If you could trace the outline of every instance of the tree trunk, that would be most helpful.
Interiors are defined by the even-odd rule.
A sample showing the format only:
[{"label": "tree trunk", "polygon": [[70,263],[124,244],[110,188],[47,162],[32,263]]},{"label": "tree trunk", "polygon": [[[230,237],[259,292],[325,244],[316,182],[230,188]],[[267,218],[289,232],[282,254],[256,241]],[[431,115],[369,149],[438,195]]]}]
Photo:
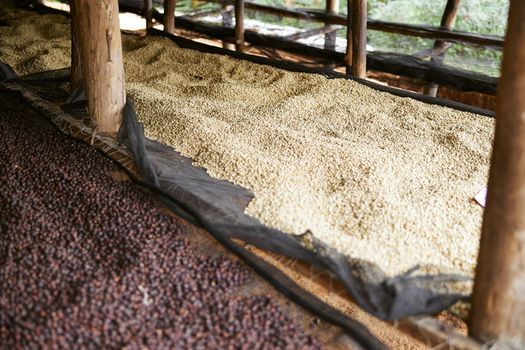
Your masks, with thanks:
[{"label": "tree trunk", "polygon": [[470,322],[470,334],[481,341],[490,341],[497,340],[511,342],[518,348],[525,348],[525,65],[525,19],[525,3],[521,0],[511,0],[510,5],[507,34],[504,49],[501,79],[498,90],[496,129],[488,189],[487,206],[485,210],[475,281]]},{"label": "tree trunk", "polygon": [[164,3],[164,31],[168,33],[172,34],[174,33],[175,25],[175,18],[176,0],[165,0]]},{"label": "tree trunk", "polygon": [[82,69],[89,111],[94,120],[98,131],[108,133],[116,133],[121,125],[122,114],[126,99],[125,93],[121,35],[119,21],[118,0],[74,0],[74,6],[75,12],[74,16],[75,25],[78,30],[79,45]]}]

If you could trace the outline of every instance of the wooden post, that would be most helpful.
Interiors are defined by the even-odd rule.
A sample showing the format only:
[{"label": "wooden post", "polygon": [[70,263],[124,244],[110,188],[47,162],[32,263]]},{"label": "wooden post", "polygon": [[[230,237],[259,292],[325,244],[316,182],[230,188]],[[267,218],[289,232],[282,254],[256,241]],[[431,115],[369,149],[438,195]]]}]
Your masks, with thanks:
[{"label": "wooden post", "polygon": [[348,0],[347,5],[347,21],[346,25],[347,31],[346,39],[347,41],[346,46],[346,50],[344,58],[344,62],[346,69],[346,73],[347,75],[352,73],[352,59],[353,53],[352,40],[353,42],[352,33],[352,15],[353,11],[352,6],[353,0]]},{"label": "wooden post", "polygon": [[[234,6],[227,4],[223,3],[221,8],[222,24],[223,26],[228,28],[232,28],[233,26],[232,12],[234,11]],[[223,39],[222,43],[222,47],[229,50],[235,50],[235,45]]]},{"label": "wooden post", "polygon": [[175,18],[176,0],[165,0],[164,3],[164,18],[163,16],[164,24],[164,31],[168,33],[173,34],[174,33],[175,23]]},{"label": "wooden post", "polygon": [[488,189],[487,206],[485,210],[470,318],[470,331],[472,336],[483,341],[492,341],[497,340],[510,342],[517,348],[525,348],[525,65],[525,45],[525,2],[521,0],[510,0],[508,26],[503,55],[502,74],[498,90],[496,116],[496,129]]},{"label": "wooden post", "polygon": [[352,2],[352,11],[351,15],[352,35],[352,75],[361,78],[366,78],[366,44],[367,22],[367,0],[348,0]]},{"label": "wooden post", "polygon": [[143,14],[146,22],[146,29],[149,29],[153,27],[153,5],[152,0],[144,0],[144,10]]},{"label": "wooden post", "polygon": [[[337,33],[336,31],[332,31],[325,34],[324,48],[326,49],[335,50],[336,46],[336,39]],[[327,0],[326,3],[326,12],[330,14],[337,14],[339,11],[339,0]],[[331,28],[330,24],[326,24],[325,27]]]},{"label": "wooden post", "polygon": [[118,0],[75,0],[73,16],[78,33],[82,72],[84,77],[84,84],[88,105],[88,109],[96,124],[98,131],[112,134],[117,132],[121,124],[122,114],[126,99],[125,94],[121,36],[119,20]]},{"label": "wooden post", "polygon": [[70,1],[71,25],[71,73],[70,88],[70,92],[72,92],[83,85],[83,77],[82,73],[80,52],[79,45],[79,30],[76,18],[79,15],[75,9],[75,1]]},{"label": "wooden post", "polygon": [[237,51],[243,51],[244,41],[244,0],[235,0],[235,29],[235,43]]},{"label": "wooden post", "polygon": [[[460,0],[448,0],[441,20],[441,27],[444,29],[451,30],[454,26],[457,17],[457,13],[460,5]],[[438,89],[438,85],[433,82],[428,82],[425,87],[424,92],[427,95],[435,97],[437,94]],[[436,40],[434,46],[435,49],[440,49],[445,50],[446,48],[447,42],[439,40]],[[432,58],[432,61],[440,63],[444,61],[445,52],[444,52]]]}]

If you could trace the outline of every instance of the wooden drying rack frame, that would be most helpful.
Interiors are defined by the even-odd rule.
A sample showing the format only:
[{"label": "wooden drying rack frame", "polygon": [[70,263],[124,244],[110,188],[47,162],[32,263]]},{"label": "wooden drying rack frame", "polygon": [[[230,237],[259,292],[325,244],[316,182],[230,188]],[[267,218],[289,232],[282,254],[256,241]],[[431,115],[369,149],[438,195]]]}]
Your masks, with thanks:
[{"label": "wooden drying rack frame", "polygon": [[[503,48],[502,76],[498,88],[494,147],[489,179],[487,205],[484,215],[469,323],[469,335],[478,340],[491,343],[495,341],[502,342],[509,348],[525,348],[525,101],[525,0],[510,0],[507,34]],[[71,17],[72,39],[72,74],[71,87],[80,82],[85,86],[88,110],[97,131],[113,139],[121,124],[125,100],[124,77],[118,0],[70,0],[72,5]],[[349,31],[347,52],[344,61],[349,72],[357,78],[363,77],[367,64],[373,62],[371,54],[366,54],[366,29],[371,26],[366,14],[366,0],[348,0],[351,11],[347,19]],[[491,45],[496,43],[489,38],[457,33],[445,28],[437,29],[426,28],[417,35],[434,35],[442,42],[459,40]],[[237,50],[242,51],[246,40],[250,41],[250,33],[243,28],[244,0],[235,0],[235,12],[238,19],[234,34]],[[449,0],[442,24],[451,26],[454,13],[458,0]],[[151,0],[144,0],[147,26],[151,26],[154,13],[151,7]],[[174,10],[163,17],[166,32],[173,32]],[[381,23],[380,28],[400,31],[402,27],[408,32],[407,26]],[[421,69],[427,73],[435,72],[427,66],[411,66],[411,70]],[[437,74],[430,82],[442,83],[446,77]],[[166,0],[165,5],[168,10],[174,8],[175,0]],[[444,52],[440,42],[436,41],[434,52]],[[389,62],[394,66],[401,63],[398,59]],[[445,67],[437,62],[429,62],[437,67]],[[339,18],[325,14],[323,18]],[[411,33],[415,34],[413,26],[409,26]],[[432,55],[435,61],[440,55]],[[265,38],[260,35],[252,38]]]},{"label": "wooden drying rack frame", "polygon": [[[437,84],[463,91],[471,91],[495,96],[498,79],[485,75],[454,68],[443,64],[445,54],[453,42],[496,50],[502,50],[504,38],[495,36],[477,34],[453,30],[461,0],[448,0],[443,13],[440,26],[436,27],[388,22],[367,18],[367,0],[349,1],[349,13],[345,16],[338,14],[339,0],[327,0],[325,11],[307,9],[303,10],[270,6],[243,0],[207,0],[222,5],[222,9],[201,11],[194,14],[175,18],[174,12],[170,10],[175,8],[175,0],[165,0],[165,16],[152,9],[152,0],[145,0],[143,14],[150,29],[153,19],[165,23],[165,31],[173,34],[175,22],[179,28],[189,29],[226,42],[233,42],[237,51],[242,51],[247,43],[258,46],[267,47],[324,59],[346,67],[346,72],[356,77],[365,78],[367,69],[409,77],[428,82],[424,94],[435,97],[437,93]],[[287,37],[268,36],[246,29],[244,25],[245,10],[249,10],[284,17],[323,23],[323,27],[298,33]],[[373,30],[436,40],[433,48],[412,55],[377,52],[366,52],[366,30]],[[225,22],[230,22],[231,11],[236,15],[235,27],[211,25],[197,21],[201,17],[215,13],[222,13]],[[345,53],[335,52],[335,31],[339,30],[340,26],[347,27],[347,47]],[[300,43],[295,40],[325,33],[325,48],[319,48]]]}]

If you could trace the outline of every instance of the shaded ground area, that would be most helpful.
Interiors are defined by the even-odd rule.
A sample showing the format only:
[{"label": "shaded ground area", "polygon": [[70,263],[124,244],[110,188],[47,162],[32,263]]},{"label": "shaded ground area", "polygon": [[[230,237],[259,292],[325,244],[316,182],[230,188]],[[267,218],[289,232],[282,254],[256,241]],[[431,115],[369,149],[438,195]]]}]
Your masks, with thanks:
[{"label": "shaded ground area", "polygon": [[277,301],[268,295],[242,296],[236,291],[252,279],[252,273],[240,264],[222,256],[210,256],[200,253],[182,234],[182,223],[161,213],[150,198],[131,183],[120,177],[116,166],[93,149],[59,133],[37,118],[2,108],[0,114],[0,245],[0,348],[145,348],[250,349],[319,348],[319,342],[304,332],[278,305]]}]

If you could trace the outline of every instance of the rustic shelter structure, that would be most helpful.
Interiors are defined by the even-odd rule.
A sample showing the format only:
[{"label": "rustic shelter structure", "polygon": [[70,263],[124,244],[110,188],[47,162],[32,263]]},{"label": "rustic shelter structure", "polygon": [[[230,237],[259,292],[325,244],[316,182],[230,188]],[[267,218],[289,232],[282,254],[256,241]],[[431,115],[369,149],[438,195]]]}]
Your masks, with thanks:
[{"label": "rustic shelter structure", "polygon": [[[367,0],[349,0],[347,17],[336,13],[337,1],[327,1],[325,12],[303,12],[290,9],[278,9],[240,0],[234,1],[235,28],[218,28],[197,23],[190,17],[175,17],[175,0],[164,1],[164,15],[154,10],[152,0],[145,0],[142,8],[124,8],[144,15],[148,34],[164,35],[181,44],[196,48],[204,48],[174,34],[175,28],[179,26],[201,32],[215,38],[233,41],[237,52],[230,53],[233,57],[261,62],[261,58],[246,55],[247,43],[265,45],[287,51],[337,60],[344,63],[349,78],[394,94],[413,97],[423,101],[490,115],[489,111],[435,98],[438,84],[484,93],[495,94],[497,81],[477,75],[449,69],[440,64],[449,42],[465,42],[477,45],[503,48],[504,55],[501,78],[497,88],[496,129],[488,190],[488,200],[485,212],[469,322],[469,338],[455,335],[463,348],[477,348],[484,343],[500,342],[518,348],[525,346],[525,248],[523,235],[525,228],[525,105],[525,71],[521,62],[525,61],[525,51],[522,44],[525,40],[525,2],[510,0],[507,35],[504,39],[454,31],[453,27],[460,0],[448,0],[440,27],[435,28],[389,23],[367,19]],[[244,259],[257,271],[274,282],[278,289],[301,305],[347,331],[364,347],[381,348],[382,344],[366,338],[368,334],[345,317],[295,286],[286,275],[262,262],[235,241],[240,240],[262,250],[304,261],[300,264],[320,266],[331,272],[330,283],[338,283],[348,290],[357,303],[367,311],[389,320],[420,313],[427,314],[446,308],[452,299],[429,296],[405,287],[415,280],[391,279],[392,285],[380,282],[373,290],[354,281],[338,255],[322,255],[324,247],[311,240],[298,241],[282,237],[275,230],[261,231],[251,222],[224,222],[215,208],[201,207],[195,212],[195,199],[185,192],[169,192],[175,187],[199,187],[208,190],[202,183],[213,182],[194,170],[198,181],[187,184],[168,170],[176,158],[178,163],[187,161],[144,138],[133,109],[126,98],[121,31],[119,25],[119,2],[115,0],[70,0],[72,43],[70,86],[72,92],[84,88],[88,113],[102,148],[117,141],[126,146],[139,171],[137,177],[151,189],[164,195],[174,211],[212,232],[221,243]],[[322,33],[329,37],[335,25],[347,25],[347,46],[345,55],[326,48],[313,48],[284,39],[269,38],[244,29],[244,8],[275,14],[324,22]],[[366,54],[366,28],[435,39],[435,45],[425,56],[429,61],[398,55]],[[389,73],[404,74],[427,81],[424,96],[379,86],[367,81],[367,69],[382,70]],[[217,204],[233,211],[249,195],[232,185],[221,185],[220,197],[228,198]],[[375,298],[399,306],[384,313],[372,302],[359,300],[364,289]],[[435,345],[453,336],[426,329],[423,336]],[[277,67],[314,72],[327,72],[281,62],[269,62]],[[412,319],[399,326],[414,335],[421,331]],[[407,301],[419,296],[428,309],[411,309]],[[164,24],[164,34],[153,28],[154,19]],[[252,235],[249,230],[229,233],[242,225],[256,232]],[[399,290],[408,294],[403,298],[394,292]],[[333,77],[342,77],[342,73],[332,72]],[[262,233],[271,233],[265,241]],[[205,48],[213,53],[220,49]]]}]

